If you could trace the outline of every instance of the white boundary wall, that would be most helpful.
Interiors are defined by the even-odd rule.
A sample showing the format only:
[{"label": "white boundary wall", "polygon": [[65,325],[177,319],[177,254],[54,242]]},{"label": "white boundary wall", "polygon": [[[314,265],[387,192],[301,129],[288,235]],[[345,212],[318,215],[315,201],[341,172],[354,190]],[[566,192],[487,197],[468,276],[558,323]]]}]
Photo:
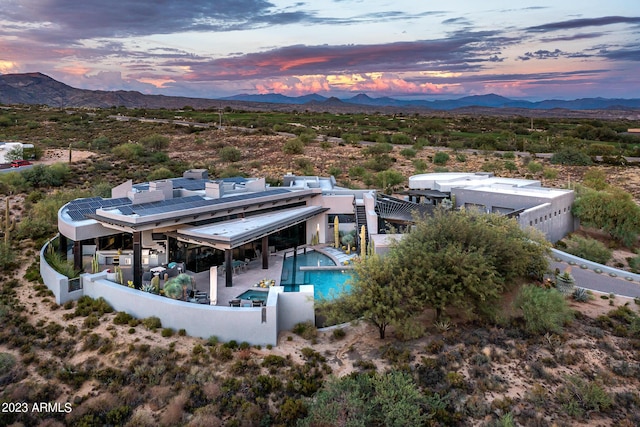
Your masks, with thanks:
[{"label": "white boundary wall", "polygon": [[245,341],[253,345],[277,345],[278,326],[277,305],[278,293],[270,290],[266,307],[235,307],[213,306],[180,301],[140,291],[106,280],[106,273],[90,274],[82,275],[84,294],[95,299],[102,297],[117,311],[126,312],[139,319],[155,316],[160,319],[163,327],[169,327],[177,330],[184,329],[188,335],[206,339],[213,336],[222,341],[235,340],[239,342]]}]

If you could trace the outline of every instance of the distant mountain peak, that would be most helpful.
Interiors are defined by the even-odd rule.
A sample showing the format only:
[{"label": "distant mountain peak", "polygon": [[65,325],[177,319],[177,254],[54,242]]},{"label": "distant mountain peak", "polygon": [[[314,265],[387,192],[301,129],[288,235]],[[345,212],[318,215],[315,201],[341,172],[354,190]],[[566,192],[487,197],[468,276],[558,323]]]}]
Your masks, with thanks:
[{"label": "distant mountain peak", "polygon": [[510,99],[494,93],[467,96],[456,99],[422,100],[406,100],[387,97],[375,98],[363,93],[359,93],[350,98],[340,99],[334,96],[328,98],[316,93],[293,97],[280,94],[241,94],[219,99],[192,98],[160,95],[146,95],[136,91],[104,91],[76,89],[39,72],[0,75],[0,104],[39,104],[60,107],[89,107],[106,108],[114,106],[122,106],[130,108],[181,108],[187,104],[195,108],[219,108],[231,105],[241,105],[245,108],[253,108],[261,110],[278,108],[273,104],[288,105],[302,105],[315,108],[333,107],[337,110],[346,112],[362,110],[381,111],[385,108],[421,110],[452,110],[464,108],[523,109],[549,110],[554,109],[577,110],[602,110],[611,109],[622,110],[629,109],[636,110],[640,109],[640,99],[627,99],[585,98],[568,101],[564,100],[547,100],[535,102]]}]

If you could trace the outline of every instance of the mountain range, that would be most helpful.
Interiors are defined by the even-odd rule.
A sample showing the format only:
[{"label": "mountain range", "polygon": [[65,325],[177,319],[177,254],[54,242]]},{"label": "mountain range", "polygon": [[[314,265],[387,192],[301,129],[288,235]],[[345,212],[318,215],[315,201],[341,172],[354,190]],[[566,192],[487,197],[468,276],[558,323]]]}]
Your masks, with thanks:
[{"label": "mountain range", "polygon": [[38,105],[46,105],[56,107],[82,107],[105,108],[120,106],[131,108],[181,108],[187,105],[197,109],[210,108],[236,107],[248,110],[283,110],[302,106],[306,109],[324,111],[385,111],[401,109],[407,111],[442,110],[446,111],[475,109],[544,110],[560,109],[569,110],[633,110],[640,109],[640,99],[623,99],[587,98],[572,100],[547,100],[535,102],[511,99],[494,94],[468,96],[457,99],[439,100],[401,100],[388,97],[374,98],[362,93],[349,98],[324,97],[318,94],[291,97],[279,94],[265,94],[259,95],[243,94],[217,99],[211,99],[142,94],[136,91],[106,91],[79,89],[67,85],[41,73],[0,74],[0,104],[11,105],[19,104]]}]

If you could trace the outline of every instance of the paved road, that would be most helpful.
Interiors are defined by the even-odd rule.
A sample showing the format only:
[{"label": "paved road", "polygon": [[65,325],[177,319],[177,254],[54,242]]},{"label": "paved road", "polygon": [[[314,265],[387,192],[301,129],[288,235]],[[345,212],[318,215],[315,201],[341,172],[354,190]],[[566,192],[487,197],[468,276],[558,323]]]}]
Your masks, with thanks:
[{"label": "paved road", "polygon": [[[612,277],[605,273],[598,274],[591,270],[587,269],[582,269],[578,266],[571,266],[571,273],[575,280],[576,287],[580,287],[609,294],[613,293],[620,296],[633,297],[640,297],[640,284],[636,282],[632,282],[620,277]],[[551,262],[550,266],[552,270],[557,268],[562,272],[570,265],[564,262]]]}]

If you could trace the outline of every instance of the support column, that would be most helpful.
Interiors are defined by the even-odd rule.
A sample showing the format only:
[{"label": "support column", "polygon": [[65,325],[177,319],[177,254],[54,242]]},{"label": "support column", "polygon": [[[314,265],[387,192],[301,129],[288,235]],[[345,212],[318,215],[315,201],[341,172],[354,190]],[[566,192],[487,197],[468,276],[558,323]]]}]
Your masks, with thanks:
[{"label": "support column", "polygon": [[81,271],[84,271],[82,263],[82,246],[83,246],[81,241],[74,241],[73,251],[74,259],[74,269]]},{"label": "support column", "polygon": [[67,253],[67,249],[68,241],[67,237],[61,234],[59,236],[58,244],[58,253],[64,258],[62,259],[66,259]]},{"label": "support column", "polygon": [[133,282],[135,289],[140,289],[142,284],[142,268],[141,245],[141,233],[141,231],[133,232],[133,266],[132,264]]},{"label": "support column", "polygon": [[269,267],[269,259],[268,236],[264,236],[261,243],[262,245],[262,268],[264,269],[268,269]]},{"label": "support column", "polygon": [[233,262],[232,255],[232,249],[225,249],[225,286],[228,287],[232,287]]}]

